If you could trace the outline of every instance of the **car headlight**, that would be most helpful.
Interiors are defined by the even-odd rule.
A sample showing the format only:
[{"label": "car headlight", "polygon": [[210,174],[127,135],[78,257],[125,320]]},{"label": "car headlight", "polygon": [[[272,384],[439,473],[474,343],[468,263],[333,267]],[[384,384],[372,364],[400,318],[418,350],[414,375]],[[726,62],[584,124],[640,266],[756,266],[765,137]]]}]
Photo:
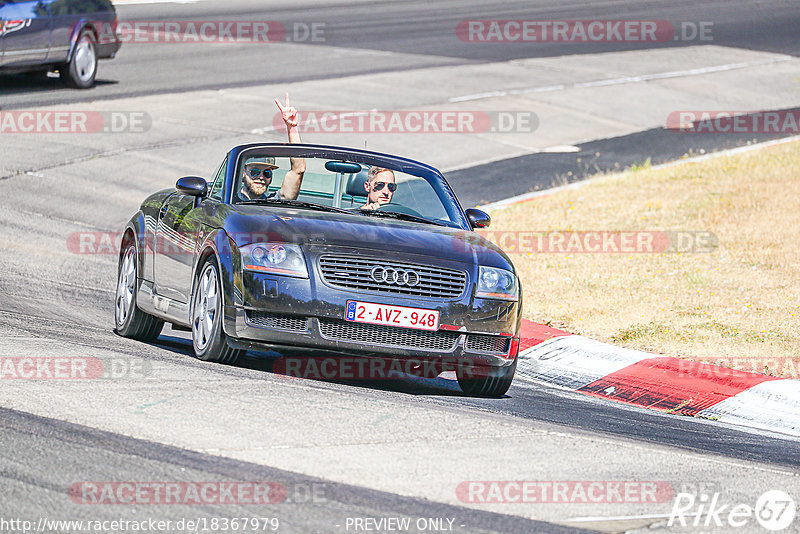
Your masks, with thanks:
[{"label": "car headlight", "polygon": [[303,254],[299,246],[281,243],[255,243],[240,248],[242,263],[242,267],[244,271],[262,272],[295,277],[308,278],[308,272]]},{"label": "car headlight", "polygon": [[478,283],[476,297],[481,298],[508,300],[518,300],[518,288],[516,276],[512,272],[498,268],[479,266]]}]

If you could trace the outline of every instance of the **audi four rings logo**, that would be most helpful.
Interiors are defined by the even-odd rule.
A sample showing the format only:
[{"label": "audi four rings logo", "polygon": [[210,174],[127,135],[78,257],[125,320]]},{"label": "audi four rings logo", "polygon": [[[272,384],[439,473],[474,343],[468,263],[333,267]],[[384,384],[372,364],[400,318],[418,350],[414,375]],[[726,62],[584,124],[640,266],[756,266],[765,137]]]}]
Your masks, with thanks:
[{"label": "audi four rings logo", "polygon": [[376,266],[371,271],[371,276],[373,280],[379,283],[386,283],[392,285],[414,287],[418,285],[420,281],[420,277],[418,273],[412,270],[398,269],[388,267]]}]

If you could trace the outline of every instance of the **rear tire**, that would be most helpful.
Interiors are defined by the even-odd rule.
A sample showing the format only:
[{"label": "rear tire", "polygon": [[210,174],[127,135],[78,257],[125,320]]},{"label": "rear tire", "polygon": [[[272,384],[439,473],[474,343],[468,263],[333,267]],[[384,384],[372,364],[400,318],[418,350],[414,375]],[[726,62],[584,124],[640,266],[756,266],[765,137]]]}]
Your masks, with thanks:
[{"label": "rear tire", "polygon": [[197,358],[204,361],[234,364],[244,351],[232,348],[227,344],[228,337],[225,333],[222,325],[223,321],[222,306],[223,302],[220,279],[215,259],[212,255],[203,265],[196,280],[194,295],[192,301],[192,336],[194,351]]},{"label": "rear tire", "polygon": [[120,258],[117,290],[115,298],[115,322],[117,333],[122,336],[143,341],[151,341],[157,339],[162,330],[164,322],[159,319],[140,310],[136,304],[138,289],[137,253],[135,243],[130,242],[125,244],[124,253]]},{"label": "rear tire", "polygon": [[82,89],[87,89],[92,87],[95,83],[98,63],[95,38],[92,32],[88,30],[83,30],[78,37],[75,48],[69,63],[62,65],[59,70],[60,76],[66,85],[73,88]]},{"label": "rear tire", "polygon": [[510,366],[499,368],[485,368],[461,366],[457,367],[457,378],[459,385],[464,393],[471,396],[486,397],[502,397],[509,389],[514,377],[517,365],[517,360],[516,356],[513,362]]}]

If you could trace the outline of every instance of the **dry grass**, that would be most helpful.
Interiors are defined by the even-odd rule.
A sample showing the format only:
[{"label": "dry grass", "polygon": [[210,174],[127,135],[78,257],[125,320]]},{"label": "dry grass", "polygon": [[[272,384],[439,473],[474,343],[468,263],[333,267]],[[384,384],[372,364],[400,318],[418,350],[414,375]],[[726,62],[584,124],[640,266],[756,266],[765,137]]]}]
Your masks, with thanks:
[{"label": "dry grass", "polygon": [[744,154],[721,157],[659,170],[644,168],[595,179],[582,187],[564,190],[492,213],[493,238],[498,230],[522,231],[583,230],[670,230],[711,231],[717,236],[719,247],[710,253],[625,254],[510,253],[520,275],[525,292],[524,317],[621,346],[690,358],[786,377],[800,377],[800,163],[800,143],[794,142]]}]

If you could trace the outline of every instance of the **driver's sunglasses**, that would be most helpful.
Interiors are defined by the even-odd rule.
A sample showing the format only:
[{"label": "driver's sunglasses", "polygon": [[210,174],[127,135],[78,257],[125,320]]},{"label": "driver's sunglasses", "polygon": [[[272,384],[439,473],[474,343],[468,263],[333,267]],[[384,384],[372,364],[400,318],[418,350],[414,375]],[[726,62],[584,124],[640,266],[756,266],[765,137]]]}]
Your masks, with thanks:
[{"label": "driver's sunglasses", "polygon": [[373,186],[373,190],[376,191],[381,191],[385,185],[386,186],[387,186],[390,192],[394,193],[397,189],[397,184],[395,183],[379,182],[375,182]]},{"label": "driver's sunglasses", "polygon": [[256,167],[252,167],[246,170],[250,177],[254,178],[258,178],[263,174],[264,178],[268,179],[272,179],[273,174],[271,169],[264,169],[262,170]]}]

